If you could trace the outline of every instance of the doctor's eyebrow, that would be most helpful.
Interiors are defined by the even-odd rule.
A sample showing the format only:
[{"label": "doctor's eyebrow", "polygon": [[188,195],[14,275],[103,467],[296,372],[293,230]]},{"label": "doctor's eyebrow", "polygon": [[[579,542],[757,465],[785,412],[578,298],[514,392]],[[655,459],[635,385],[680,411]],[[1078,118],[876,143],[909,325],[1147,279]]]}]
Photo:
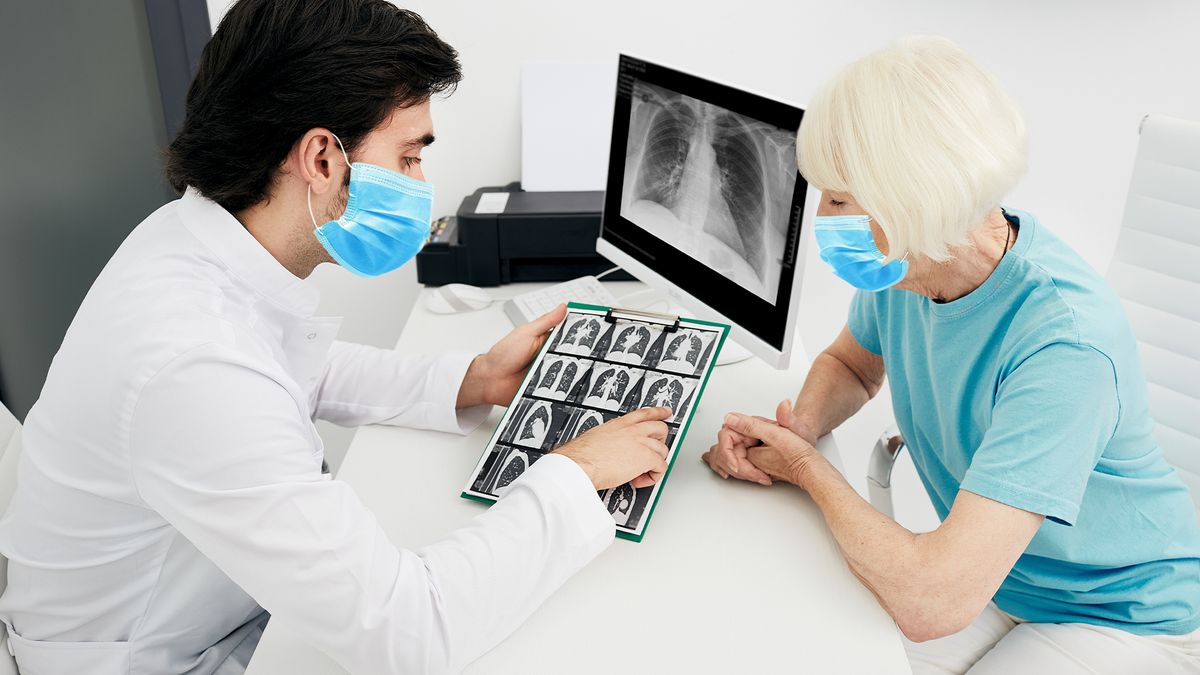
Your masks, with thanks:
[{"label": "doctor's eyebrow", "polygon": [[401,149],[409,149],[431,145],[436,140],[434,135],[431,133],[426,133],[423,136],[406,141],[401,144]]}]

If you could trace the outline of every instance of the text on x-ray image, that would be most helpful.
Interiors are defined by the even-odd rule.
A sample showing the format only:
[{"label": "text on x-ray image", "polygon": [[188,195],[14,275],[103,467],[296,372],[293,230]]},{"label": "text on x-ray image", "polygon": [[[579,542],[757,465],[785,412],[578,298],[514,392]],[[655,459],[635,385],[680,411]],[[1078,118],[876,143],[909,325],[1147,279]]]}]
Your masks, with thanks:
[{"label": "text on x-ray image", "polygon": [[781,129],[697,99],[638,80],[633,84],[620,215],[771,303],[776,303],[796,183],[795,129]]}]

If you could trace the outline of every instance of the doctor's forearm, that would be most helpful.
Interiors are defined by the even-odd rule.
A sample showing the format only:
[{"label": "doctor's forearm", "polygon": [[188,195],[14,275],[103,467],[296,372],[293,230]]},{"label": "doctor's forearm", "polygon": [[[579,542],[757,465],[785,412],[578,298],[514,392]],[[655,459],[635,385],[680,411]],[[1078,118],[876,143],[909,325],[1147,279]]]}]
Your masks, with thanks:
[{"label": "doctor's forearm", "polygon": [[457,672],[508,636],[553,592],[615,540],[612,518],[599,500],[590,479],[572,460],[556,455],[548,455],[533,465],[498,503],[449,536],[419,551],[436,589],[440,614],[435,624],[445,647],[451,649],[444,671]]},{"label": "doctor's forearm", "polygon": [[464,376],[457,395],[455,407],[459,409],[468,408],[485,403],[485,388],[486,382],[484,376],[481,372],[481,360],[484,355],[479,355],[473,359]]}]

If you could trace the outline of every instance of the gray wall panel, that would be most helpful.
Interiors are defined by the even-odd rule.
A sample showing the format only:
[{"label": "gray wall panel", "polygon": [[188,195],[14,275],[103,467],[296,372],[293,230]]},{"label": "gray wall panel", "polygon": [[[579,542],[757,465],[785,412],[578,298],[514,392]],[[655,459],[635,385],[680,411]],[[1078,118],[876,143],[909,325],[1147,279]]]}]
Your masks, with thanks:
[{"label": "gray wall panel", "polygon": [[7,160],[0,163],[0,400],[22,420],[37,397],[53,355],[90,284],[129,231],[152,211],[175,196],[163,180],[162,159],[167,140],[145,8],[142,0],[50,0],[31,2],[4,2],[0,9],[0,136]]}]

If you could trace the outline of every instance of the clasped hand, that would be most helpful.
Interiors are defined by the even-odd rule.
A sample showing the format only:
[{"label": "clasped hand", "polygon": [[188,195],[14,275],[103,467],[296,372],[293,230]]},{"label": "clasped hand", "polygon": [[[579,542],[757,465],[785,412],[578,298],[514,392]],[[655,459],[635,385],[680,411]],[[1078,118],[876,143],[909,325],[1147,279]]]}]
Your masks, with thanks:
[{"label": "clasped hand", "polygon": [[798,425],[790,400],[784,400],[778,405],[775,419],[729,412],[718,434],[718,441],[701,457],[713,470],[724,478],[732,477],[770,486],[774,480],[782,480],[802,487],[803,479],[809,464],[820,456],[814,448],[816,438],[810,438]]}]

